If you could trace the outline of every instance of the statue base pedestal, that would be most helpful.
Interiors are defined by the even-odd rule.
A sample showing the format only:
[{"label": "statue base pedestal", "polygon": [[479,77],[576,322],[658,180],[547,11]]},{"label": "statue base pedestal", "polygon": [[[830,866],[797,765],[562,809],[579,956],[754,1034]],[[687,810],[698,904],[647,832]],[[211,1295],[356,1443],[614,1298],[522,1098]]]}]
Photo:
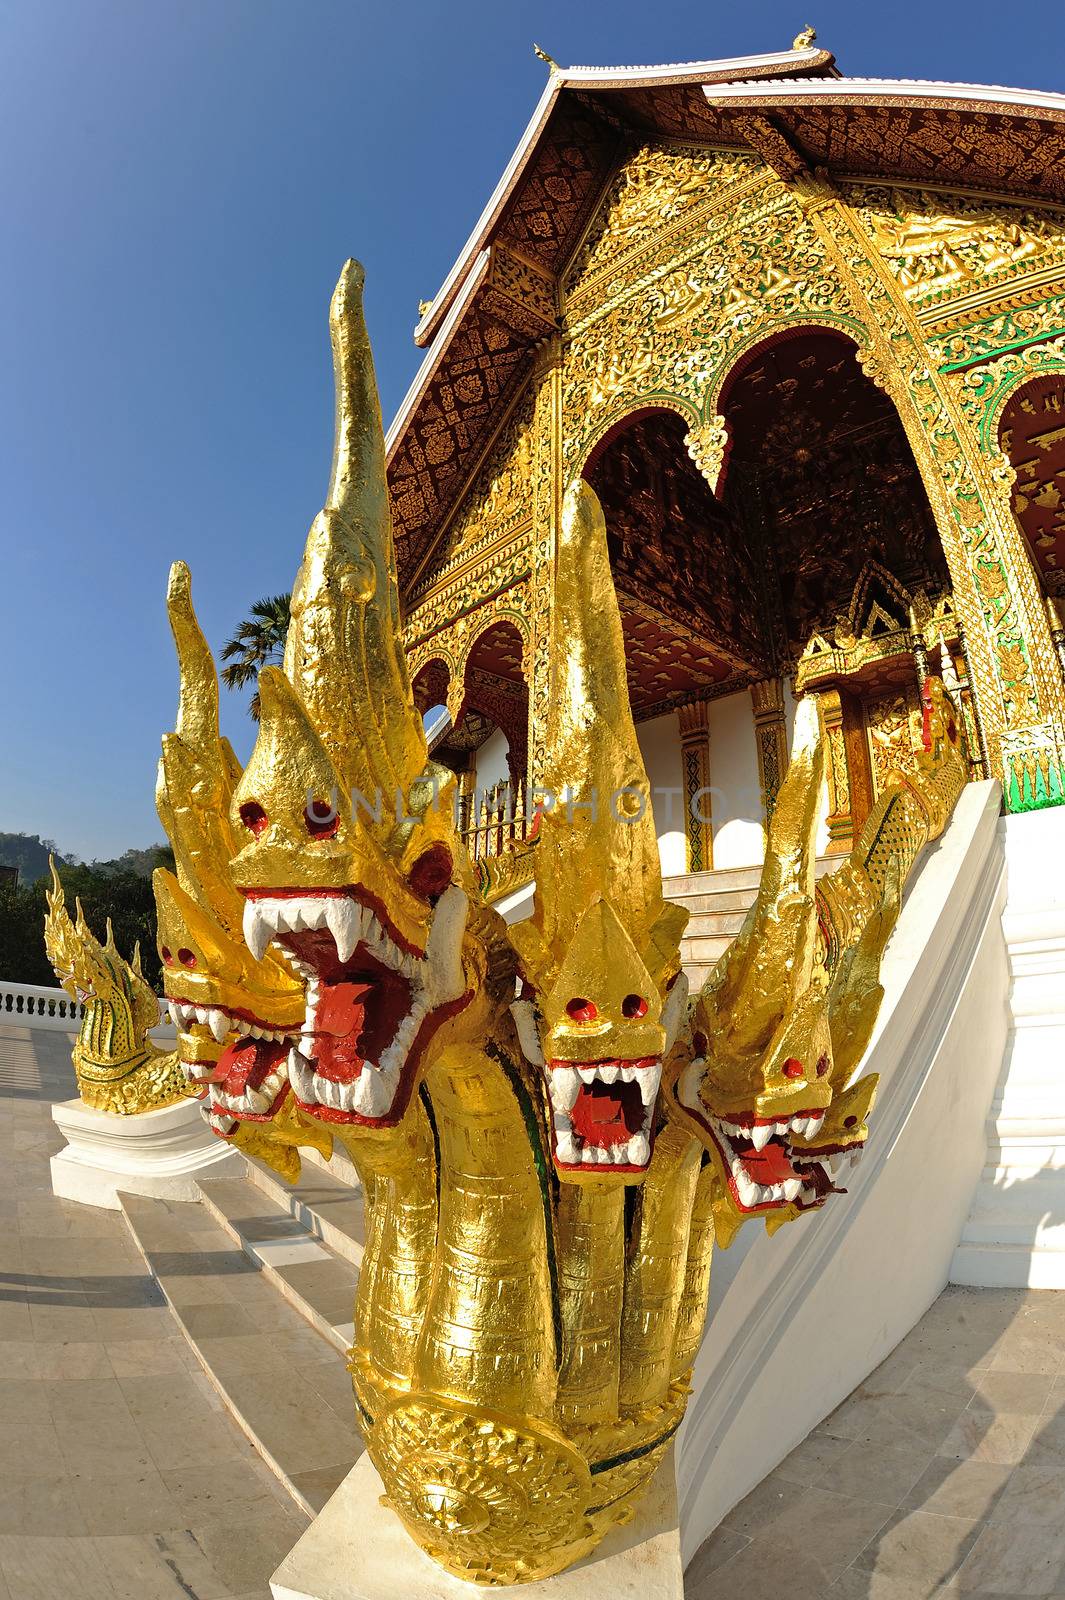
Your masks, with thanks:
[{"label": "statue base pedestal", "polygon": [[613,1531],[591,1555],[558,1576],[498,1590],[462,1581],[444,1572],[413,1543],[395,1514],[381,1505],[382,1483],[368,1456],[364,1454],[272,1577],[271,1589],[274,1600],[470,1600],[477,1594],[512,1592],[523,1600],[684,1600],[674,1461],[670,1451],[628,1525]]},{"label": "statue base pedestal", "polygon": [[68,1147],[51,1158],[52,1190],[56,1196],[99,1207],[119,1209],[118,1191],[182,1201],[198,1200],[198,1177],[238,1176],[245,1169],[241,1155],[213,1133],[200,1115],[199,1102],[191,1099],[137,1115],[123,1116],[92,1109],[79,1099],[53,1104],[52,1116]]}]

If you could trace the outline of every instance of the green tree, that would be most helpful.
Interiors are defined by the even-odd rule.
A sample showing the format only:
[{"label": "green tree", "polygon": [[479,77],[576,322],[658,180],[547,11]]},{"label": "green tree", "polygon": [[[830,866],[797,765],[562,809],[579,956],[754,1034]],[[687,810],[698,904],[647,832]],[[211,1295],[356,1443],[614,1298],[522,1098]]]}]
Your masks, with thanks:
[{"label": "green tree", "polygon": [[[249,617],[240,622],[234,635],[222,648],[221,659],[228,664],[221,671],[222,682],[230,689],[239,689],[255,681],[261,668],[281,661],[290,620],[290,594],[263,597],[252,605]],[[256,689],[249,705],[249,713],[257,722],[260,714],[259,694]]]},{"label": "green tree", "polygon": [[[161,972],[156,946],[156,913],[150,877],[132,870],[97,870],[94,866],[64,865],[58,866],[68,910],[73,918],[76,898],[80,898],[89,928],[101,942],[106,938],[107,919],[111,919],[116,945],[122,957],[131,960],[135,943],[140,942],[143,974],[155,991],[160,992]],[[51,987],[58,983],[44,949],[43,931],[46,908],[45,894],[51,879],[42,878],[25,885],[0,884],[0,977],[9,981]]]}]

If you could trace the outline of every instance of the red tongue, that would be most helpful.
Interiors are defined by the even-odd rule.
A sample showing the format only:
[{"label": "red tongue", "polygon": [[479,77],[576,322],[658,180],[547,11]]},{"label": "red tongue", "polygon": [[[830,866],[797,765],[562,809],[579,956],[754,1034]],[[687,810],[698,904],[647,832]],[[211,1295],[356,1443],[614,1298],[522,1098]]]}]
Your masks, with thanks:
[{"label": "red tongue", "polygon": [[765,1187],[784,1182],[797,1176],[783,1146],[772,1138],[760,1152],[752,1149],[744,1153],[741,1159],[749,1177],[755,1182]]},{"label": "red tongue", "polygon": [[359,1046],[365,1018],[365,1000],[373,985],[359,982],[341,982],[323,986],[314,1021],[316,1038],[317,1070],[323,1077],[338,1083],[349,1083],[357,1078],[364,1063]]},{"label": "red tongue", "polygon": [[341,982],[324,986],[314,1020],[315,1032],[334,1035],[340,1038],[346,1038],[354,1032],[357,1036],[363,1024],[365,1007],[364,998],[373,986],[369,983]]},{"label": "red tongue", "polygon": [[235,1097],[243,1094],[247,1087],[258,1088],[273,1066],[287,1054],[287,1046],[284,1042],[260,1040],[245,1036],[239,1039],[222,1053],[215,1069],[210,1076],[210,1082],[222,1085],[227,1094]]}]

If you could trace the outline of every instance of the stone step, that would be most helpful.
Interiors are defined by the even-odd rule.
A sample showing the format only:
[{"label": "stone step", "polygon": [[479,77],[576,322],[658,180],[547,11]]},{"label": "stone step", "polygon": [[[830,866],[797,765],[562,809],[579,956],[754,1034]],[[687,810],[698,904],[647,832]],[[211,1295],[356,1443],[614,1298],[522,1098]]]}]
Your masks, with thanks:
[{"label": "stone step", "polygon": [[737,912],[744,914],[755,899],[756,890],[748,890],[699,892],[688,895],[668,895],[670,901],[684,906],[692,916],[707,912]]},{"label": "stone step", "polygon": [[730,936],[712,936],[682,939],[681,955],[685,965],[689,962],[712,966],[727,949],[733,940]]},{"label": "stone step", "polygon": [[345,1361],[334,1341],[327,1341],[285,1297],[202,1202],[176,1202],[125,1194],[119,1196],[126,1223],[195,1356],[238,1425],[301,1508],[310,1516],[316,1516],[363,1450]]},{"label": "stone step", "polygon": [[330,1169],[304,1162],[300,1178],[295,1185],[288,1184],[263,1162],[247,1158],[247,1178],[255,1187],[299,1222],[313,1237],[322,1241],[339,1256],[346,1258],[357,1269],[361,1266],[365,1242],[365,1221],[362,1191],[345,1176],[338,1176]]},{"label": "stone step", "polygon": [[668,900],[682,899],[687,896],[722,891],[756,891],[761,877],[761,865],[728,869],[716,869],[706,872],[665,876],[663,880],[663,894]]},{"label": "stone step", "polygon": [[951,1283],[964,1286],[1011,1289],[1065,1289],[1065,1252],[1045,1249],[1033,1250],[1031,1242],[1024,1245],[1010,1244],[970,1244],[964,1238],[954,1253],[950,1276]]},{"label": "stone step", "polygon": [[341,1256],[279,1202],[254,1183],[242,1178],[201,1181],[199,1187],[207,1210],[291,1306],[343,1355],[350,1346],[354,1335],[353,1308],[358,1269],[349,1256]]},{"label": "stone step", "polygon": [[745,912],[710,911],[693,914],[690,918],[683,937],[688,939],[711,935],[726,935],[731,938],[739,932],[744,922]]}]

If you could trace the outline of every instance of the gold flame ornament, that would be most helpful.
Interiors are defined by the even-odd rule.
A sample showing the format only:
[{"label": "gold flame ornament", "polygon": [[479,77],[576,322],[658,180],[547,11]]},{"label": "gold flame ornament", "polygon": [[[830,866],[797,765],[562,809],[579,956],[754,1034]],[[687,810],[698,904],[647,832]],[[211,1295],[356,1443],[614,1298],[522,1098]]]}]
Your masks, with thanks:
[{"label": "gold flame ornament", "polygon": [[[350,1363],[357,1416],[390,1504],[418,1545],[455,1576],[494,1586],[561,1572],[629,1517],[682,1420],[705,1317],[712,1251],[752,1215],[776,1224],[819,1208],[833,1189],[826,1158],[864,1140],[872,1085],[851,1083],[879,1005],[879,960],[916,850],[945,821],[957,792],[956,726],[936,685],[927,687],[926,764],[892,790],[893,826],[863,837],[832,891],[814,892],[812,846],[822,759],[812,707],[801,710],[792,765],[778,802],[758,900],[742,935],[689,1014],[679,949],[686,913],[665,903],[648,785],[628,701],[622,633],[601,508],[583,481],[565,494],[554,600],[545,800],[531,919],[509,930],[481,900],[451,812],[450,777],[430,763],[403,653],[381,418],[361,302],[362,268],[349,261],[333,296],[331,322],[337,394],[335,459],[325,505],[312,525],[295,587],[284,665],[260,674],[260,733],[243,773],[218,735],[215,668],[192,616],[186,571],[175,567],[169,599],[183,682],[177,732],[165,744],[158,804],[178,860],[177,877],[156,880],[168,995],[182,1008],[182,1062],[211,1095],[211,1116],[272,1141],[309,1128],[342,1145],[358,1168],[365,1196],[367,1242],[357,1292]],[[749,1189],[762,1167],[787,1164],[789,1176]]]},{"label": "gold flame ornament", "polygon": [[134,1115],[168,1106],[187,1096],[188,1091],[174,1052],[162,1052],[149,1037],[149,1030],[159,1023],[159,1002],[141,973],[139,947],[135,946],[132,963],[121,958],[108,920],[106,942],[101,945],[88,928],[80,902],[76,901],[76,921],[70,917],[54,859],[49,858],[52,886],[46,894],[48,908],[44,931],[46,950],[63,990],[85,1006],[72,1058],[81,1099],[93,1109],[120,1115]]}]

